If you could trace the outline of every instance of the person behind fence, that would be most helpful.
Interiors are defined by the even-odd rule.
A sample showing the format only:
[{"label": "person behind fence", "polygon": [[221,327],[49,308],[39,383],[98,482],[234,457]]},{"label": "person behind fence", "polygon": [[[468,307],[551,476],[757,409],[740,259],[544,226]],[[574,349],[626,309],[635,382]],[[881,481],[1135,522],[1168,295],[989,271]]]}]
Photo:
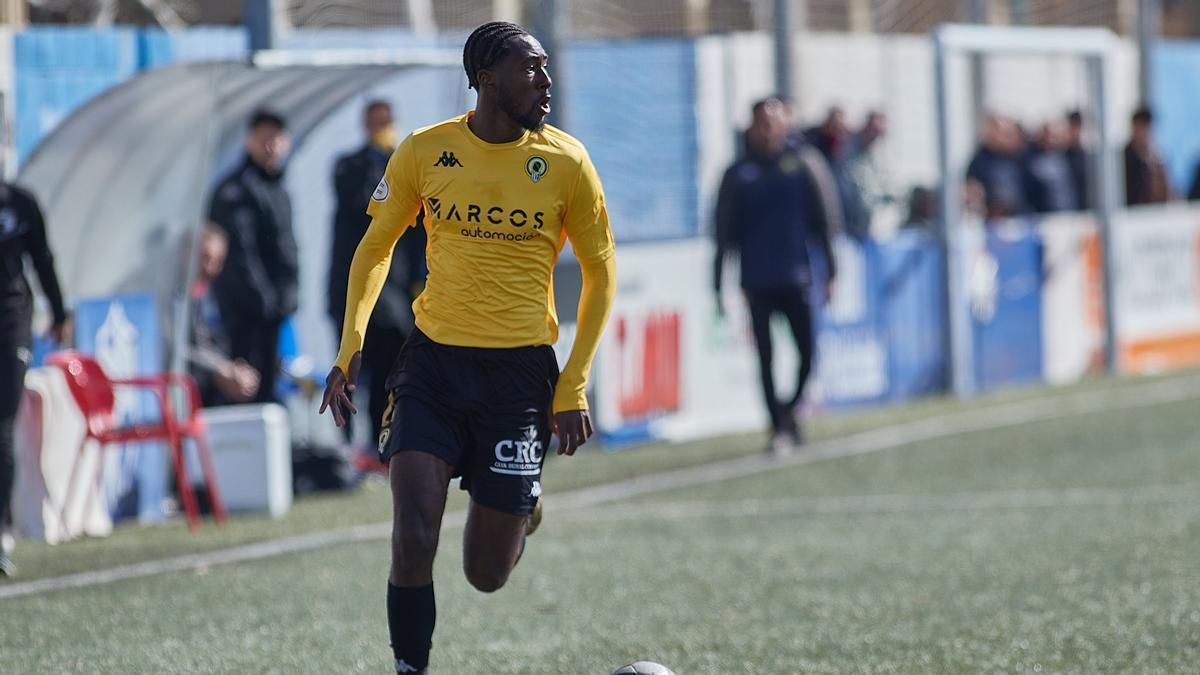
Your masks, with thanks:
[{"label": "person behind fence", "polygon": [[33,334],[32,326],[33,300],[31,288],[24,271],[26,257],[30,261],[53,317],[50,335],[58,344],[67,344],[70,331],[69,317],[64,304],[40,208],[30,192],[9,183],[0,183],[0,576],[14,576],[17,568],[12,561],[13,538],[7,529],[11,527],[11,505],[15,476],[15,422],[24,386],[24,376],[32,358]]},{"label": "person behind fence", "polygon": [[1128,206],[1169,202],[1174,198],[1163,159],[1153,142],[1153,114],[1150,108],[1144,106],[1137,109],[1132,117],[1130,139],[1124,150],[1126,201]]},{"label": "person behind fence", "polygon": [[1080,210],[1086,210],[1090,208],[1089,163],[1089,155],[1084,145],[1084,119],[1081,111],[1075,110],[1067,114],[1067,135],[1065,153],[1070,169],[1074,188],[1076,208]]},{"label": "person behind fence", "polygon": [[[763,395],[771,421],[772,436],[767,450],[778,455],[787,454],[804,440],[796,414],[815,356],[814,326],[809,296],[814,279],[813,257],[809,250],[810,244],[818,245],[826,261],[828,289],[836,273],[829,233],[840,213],[832,216],[820,197],[818,183],[811,166],[797,150],[788,148],[788,128],[785,109],[778,99],[768,98],[753,105],[753,121],[746,133],[748,154],[734,162],[725,173],[719,190],[715,218],[716,249],[713,274],[718,311],[722,311],[721,294],[723,267],[727,252],[739,252],[741,285],[748,301],[759,359]],[[800,356],[796,393],[780,401],[772,372],[773,346],[770,331],[771,318],[780,313],[787,319]]]},{"label": "person behind fence", "polygon": [[[387,101],[377,100],[367,103],[362,121],[367,140],[361,148],[338,159],[334,171],[336,206],[332,235],[333,246],[329,269],[327,310],[340,342],[345,313],[348,282],[353,256],[371,221],[367,208],[397,143],[392,107]],[[391,267],[368,325],[363,352],[363,370],[367,378],[372,439],[378,439],[382,429],[382,420],[387,401],[386,376],[414,325],[412,303],[421,282],[426,237],[422,226],[420,222],[402,236],[393,256]],[[352,427],[348,424],[344,429],[348,441],[352,436]]]},{"label": "person behind fence", "polygon": [[284,166],[291,144],[284,119],[273,111],[261,110],[252,115],[245,140],[246,156],[242,163],[218,183],[210,204],[209,219],[228,234],[228,254],[224,269],[214,282],[213,287],[230,340],[230,353],[233,358],[245,360],[261,374],[261,382],[254,402],[276,402],[275,385],[279,368],[279,332],[284,320],[297,310],[299,283],[298,250],[293,230],[290,198],[283,184]]},{"label": "person behind fence", "polygon": [[1079,207],[1076,198],[1076,187],[1069,158],[1066,152],[1066,133],[1058,124],[1051,122],[1042,125],[1024,157],[1025,189],[1032,210],[1037,213],[1044,213],[1075,210]]},{"label": "person behind fence", "polygon": [[198,244],[198,275],[189,292],[191,314],[188,359],[189,371],[197,382],[203,405],[207,407],[243,403],[254,400],[258,393],[261,382],[260,372],[243,359],[231,357],[230,342],[213,289],[213,284],[224,268],[228,247],[228,236],[224,230],[212,224],[206,224],[202,230]]},{"label": "person behind fence", "polygon": [[823,155],[832,174],[839,198],[843,230],[851,236],[860,239],[866,236],[869,224],[861,210],[861,201],[856,183],[852,174],[852,162],[855,150],[855,139],[847,124],[845,111],[841,107],[833,106],[828,110],[825,120],[819,125],[810,129],[804,133],[804,138]]},{"label": "person behind fence", "polygon": [[939,235],[937,220],[938,209],[937,194],[934,190],[924,186],[914,186],[911,190],[908,197],[908,211],[901,228],[907,230],[924,232],[935,236]]},{"label": "person behind fence", "polygon": [[891,193],[886,170],[878,154],[879,143],[887,134],[888,122],[886,114],[877,110],[873,110],[868,113],[862,128],[855,134],[849,169],[849,174],[853,182],[851,196],[857,200],[854,212],[861,221],[850,230],[862,232],[864,236],[870,233],[877,213],[884,207],[894,202],[896,197]]},{"label": "person behind fence", "polygon": [[1188,195],[1188,201],[1200,201],[1200,163],[1198,163],[1194,172],[1193,179]]},{"label": "person behind fence", "polygon": [[1026,214],[1029,210],[1021,159],[1026,147],[1020,128],[1014,120],[995,114],[989,114],[985,120],[982,129],[980,146],[968,166],[965,187],[967,194],[968,209],[985,215],[989,220]]}]

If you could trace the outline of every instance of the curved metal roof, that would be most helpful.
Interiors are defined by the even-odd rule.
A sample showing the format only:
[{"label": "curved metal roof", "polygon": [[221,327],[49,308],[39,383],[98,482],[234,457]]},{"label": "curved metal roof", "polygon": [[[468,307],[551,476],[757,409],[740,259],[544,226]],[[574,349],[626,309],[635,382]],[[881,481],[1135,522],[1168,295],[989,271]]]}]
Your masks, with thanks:
[{"label": "curved metal roof", "polygon": [[319,66],[309,65],[257,68],[247,63],[221,62],[177,65],[149,71],[97,97],[66,120],[53,134],[46,138],[23,167],[18,180],[37,194],[43,209],[62,284],[76,298],[133,290],[156,290],[161,301],[179,288],[186,265],[180,239],[201,221],[212,179],[242,156],[246,120],[253,110],[264,105],[285,113],[297,149],[322,120],[343,103],[381,79],[408,66],[397,64]]}]

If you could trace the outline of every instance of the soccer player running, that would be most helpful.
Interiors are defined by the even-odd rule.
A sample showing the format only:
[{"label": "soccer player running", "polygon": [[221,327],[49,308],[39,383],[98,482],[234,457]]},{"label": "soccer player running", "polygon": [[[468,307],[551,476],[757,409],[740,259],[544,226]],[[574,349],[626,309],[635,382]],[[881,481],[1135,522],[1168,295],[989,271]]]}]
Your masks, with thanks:
[{"label": "soccer player running", "polygon": [[[337,425],[345,425],[360,364],[363,338],[374,303],[385,280],[396,241],[424,207],[427,236],[427,287],[414,303],[416,328],[402,349],[387,383],[390,402],[380,440],[380,458],[390,462],[393,508],[392,562],[386,600],[396,672],[423,673],[427,667],[436,614],[432,573],[449,481],[457,475],[471,499],[464,535],[464,569],[470,584],[487,593],[503,586],[523,551],[526,535],[536,526],[541,468],[552,430],[559,436],[558,453],[571,455],[594,432],[583,391],[615,291],[615,252],[600,181],[584,147],[572,137],[543,123],[551,108],[545,49],[523,27],[494,21],[476,28],[465,44],[463,58],[469,86],[479,94],[475,111],[411,133],[397,148],[367,208],[373,219],[352,262],[341,350],[329,376],[320,411],[330,409]],[[551,344],[558,338],[551,280],[557,257],[568,238],[579,261],[583,278],[576,339],[560,377]]]}]

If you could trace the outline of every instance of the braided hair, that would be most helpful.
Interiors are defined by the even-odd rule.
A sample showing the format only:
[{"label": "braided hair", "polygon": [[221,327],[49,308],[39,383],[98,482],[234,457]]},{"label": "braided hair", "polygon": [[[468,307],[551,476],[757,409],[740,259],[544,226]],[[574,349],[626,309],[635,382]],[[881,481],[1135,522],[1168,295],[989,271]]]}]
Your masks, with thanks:
[{"label": "braided hair", "polygon": [[510,38],[530,34],[524,28],[511,22],[493,21],[480,26],[473,31],[466,41],[463,52],[463,64],[467,75],[469,88],[478,90],[478,71],[492,67],[508,53]]}]

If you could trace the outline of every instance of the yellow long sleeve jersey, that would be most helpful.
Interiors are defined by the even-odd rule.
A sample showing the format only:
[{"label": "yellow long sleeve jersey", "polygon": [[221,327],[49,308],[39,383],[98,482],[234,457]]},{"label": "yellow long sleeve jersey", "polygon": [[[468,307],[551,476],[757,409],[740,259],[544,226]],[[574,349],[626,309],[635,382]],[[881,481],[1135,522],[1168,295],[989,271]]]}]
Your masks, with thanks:
[{"label": "yellow long sleeve jersey", "polygon": [[481,141],[468,127],[469,113],[411,133],[394,152],[367,210],[373,219],[355,254],[350,273],[342,341],[336,364],[346,373],[352,355],[361,350],[370,315],[385,280],[395,244],[423,208],[428,241],[426,255],[429,278],[413,306],[417,327],[436,343],[455,346],[506,348],[554,344],[559,333],[551,280],[558,256],[568,238],[580,263],[583,282],[575,341],[556,388],[553,412],[588,409],[584,388],[615,293],[615,250],[600,180],[582,143],[550,125],[503,145]]}]

